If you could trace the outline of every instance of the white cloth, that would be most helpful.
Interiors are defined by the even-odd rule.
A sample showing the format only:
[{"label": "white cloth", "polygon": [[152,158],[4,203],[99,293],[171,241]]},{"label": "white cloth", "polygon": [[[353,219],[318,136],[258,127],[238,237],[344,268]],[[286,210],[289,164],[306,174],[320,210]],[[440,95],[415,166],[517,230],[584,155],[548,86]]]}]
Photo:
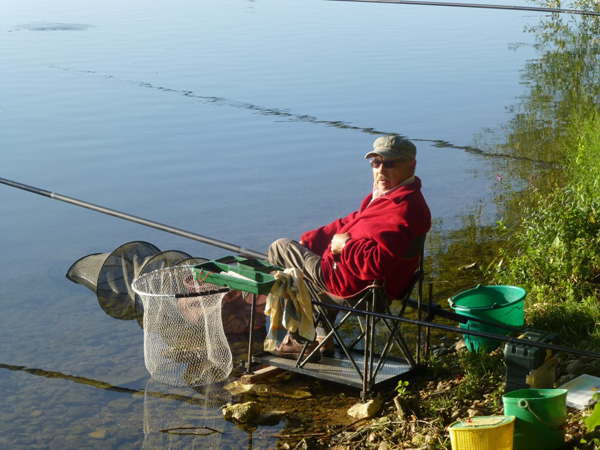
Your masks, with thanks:
[{"label": "white cloth", "polygon": [[302,337],[311,341],[315,339],[316,335],[311,301],[309,292],[304,281],[302,272],[294,268],[290,268],[275,273],[276,280],[267,298],[265,308],[265,315],[270,316],[270,326],[264,344],[265,351],[274,351],[287,332],[297,332]]}]

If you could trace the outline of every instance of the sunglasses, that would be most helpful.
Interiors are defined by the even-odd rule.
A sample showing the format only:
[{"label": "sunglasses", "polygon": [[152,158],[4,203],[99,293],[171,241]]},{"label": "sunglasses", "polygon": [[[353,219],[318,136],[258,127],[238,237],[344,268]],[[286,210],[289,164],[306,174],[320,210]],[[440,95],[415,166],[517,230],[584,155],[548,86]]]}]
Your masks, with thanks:
[{"label": "sunglasses", "polygon": [[371,167],[376,169],[383,165],[384,168],[389,169],[394,168],[396,164],[396,163],[403,162],[405,161],[395,160],[382,160],[374,159],[370,161],[370,163]]}]

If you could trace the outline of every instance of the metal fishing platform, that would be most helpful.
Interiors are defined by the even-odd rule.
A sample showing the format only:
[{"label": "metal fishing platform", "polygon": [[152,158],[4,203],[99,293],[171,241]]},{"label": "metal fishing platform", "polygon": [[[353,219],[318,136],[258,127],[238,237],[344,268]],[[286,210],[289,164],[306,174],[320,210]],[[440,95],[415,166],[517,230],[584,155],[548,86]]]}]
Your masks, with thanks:
[{"label": "metal fishing platform", "polygon": [[[266,353],[252,357],[252,365],[263,365],[275,367],[300,374],[359,389],[363,388],[363,376],[355,368],[349,359],[344,357],[339,350],[331,357],[323,357],[317,362],[308,362],[302,367],[298,366],[295,360],[288,359]],[[406,361],[394,359],[386,362],[379,371],[377,381],[372,387],[376,389],[393,386],[400,380],[416,374],[417,370]],[[365,370],[364,356],[357,351],[354,360],[361,372]],[[380,362],[380,358],[374,358],[375,365]]]}]

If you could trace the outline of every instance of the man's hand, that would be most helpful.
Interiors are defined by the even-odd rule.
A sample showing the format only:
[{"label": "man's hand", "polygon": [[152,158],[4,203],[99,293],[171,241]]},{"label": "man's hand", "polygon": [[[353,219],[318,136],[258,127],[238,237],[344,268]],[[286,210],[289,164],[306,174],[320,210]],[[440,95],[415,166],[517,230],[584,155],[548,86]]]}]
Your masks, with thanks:
[{"label": "man's hand", "polygon": [[332,239],[331,244],[331,251],[333,255],[336,255],[341,254],[343,248],[346,242],[351,238],[351,236],[348,232],[340,234],[335,234]]}]

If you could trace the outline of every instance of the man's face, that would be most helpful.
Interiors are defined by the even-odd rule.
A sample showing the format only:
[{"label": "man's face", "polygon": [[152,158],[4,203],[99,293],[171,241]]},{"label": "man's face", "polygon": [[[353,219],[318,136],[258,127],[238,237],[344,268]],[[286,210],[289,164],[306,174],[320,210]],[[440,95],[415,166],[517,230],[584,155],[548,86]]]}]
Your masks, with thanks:
[{"label": "man's face", "polygon": [[[416,160],[401,161],[395,160],[388,160],[378,156],[373,158],[372,163],[374,180],[378,190],[381,192],[385,192],[404,182],[407,179],[414,175],[416,164]],[[393,162],[393,167],[385,167],[384,163],[386,162],[389,166]]]}]

